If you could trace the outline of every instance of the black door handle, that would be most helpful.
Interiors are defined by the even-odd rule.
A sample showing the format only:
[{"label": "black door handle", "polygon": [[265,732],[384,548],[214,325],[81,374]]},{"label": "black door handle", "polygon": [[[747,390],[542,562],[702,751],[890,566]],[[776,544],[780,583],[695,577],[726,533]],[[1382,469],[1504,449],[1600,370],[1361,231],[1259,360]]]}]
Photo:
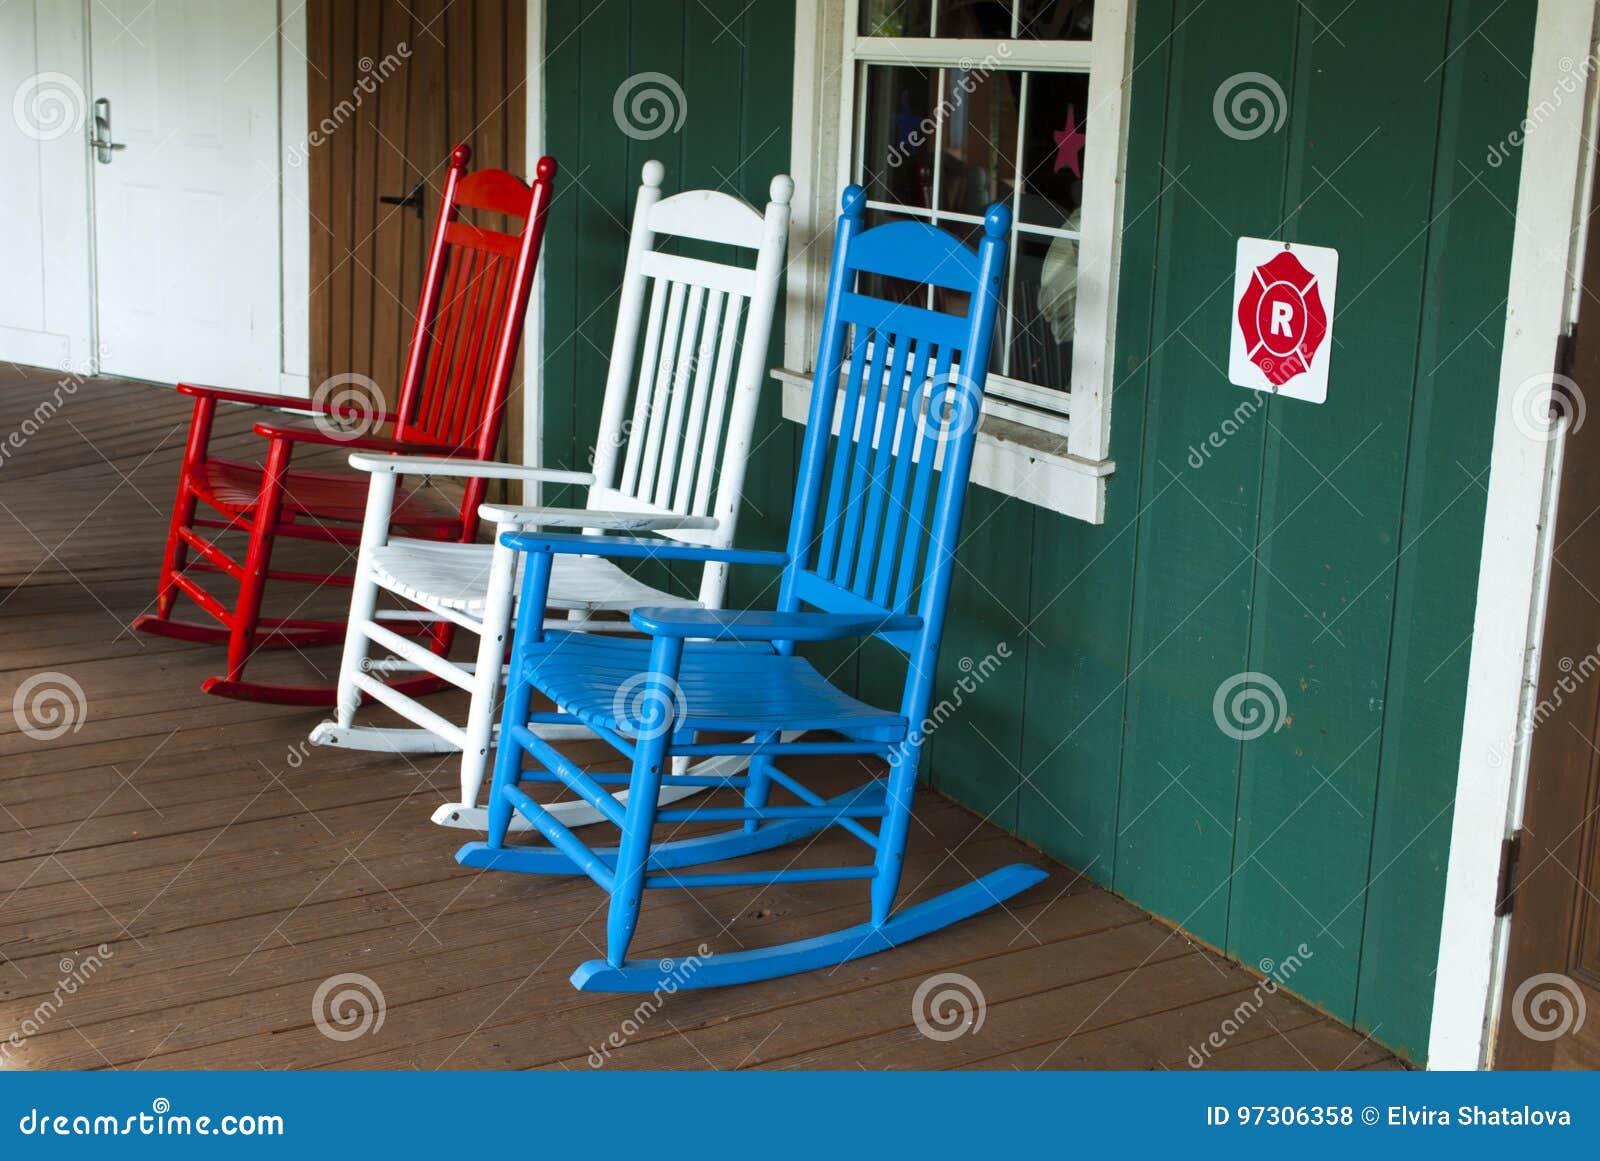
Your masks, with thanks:
[{"label": "black door handle", "polygon": [[417,183],[408,193],[402,196],[394,196],[380,195],[378,200],[383,204],[410,208],[414,211],[419,221],[423,218],[423,192],[426,182],[425,177]]}]

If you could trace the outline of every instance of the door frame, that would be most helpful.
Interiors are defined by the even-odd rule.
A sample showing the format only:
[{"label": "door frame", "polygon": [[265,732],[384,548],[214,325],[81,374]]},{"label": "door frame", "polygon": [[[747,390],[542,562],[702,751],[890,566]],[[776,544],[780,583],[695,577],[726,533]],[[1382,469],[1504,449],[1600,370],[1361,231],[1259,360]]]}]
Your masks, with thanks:
[{"label": "door frame", "polygon": [[[1589,158],[1582,146],[1596,113],[1595,4],[1539,0],[1529,81],[1528,112],[1522,126],[1521,167],[1465,710],[1429,1043],[1430,1069],[1478,1069],[1490,1062],[1503,991],[1509,917],[1495,917],[1501,848],[1520,820],[1526,786],[1530,713],[1537,680],[1545,596],[1546,529],[1554,502],[1562,439],[1540,439],[1518,427],[1519,412],[1541,405],[1541,396],[1527,397],[1527,385],[1543,376],[1546,399],[1560,339],[1576,316],[1578,276],[1587,211]],[[1586,87],[1572,94],[1574,44],[1591,47],[1584,61]]]}]

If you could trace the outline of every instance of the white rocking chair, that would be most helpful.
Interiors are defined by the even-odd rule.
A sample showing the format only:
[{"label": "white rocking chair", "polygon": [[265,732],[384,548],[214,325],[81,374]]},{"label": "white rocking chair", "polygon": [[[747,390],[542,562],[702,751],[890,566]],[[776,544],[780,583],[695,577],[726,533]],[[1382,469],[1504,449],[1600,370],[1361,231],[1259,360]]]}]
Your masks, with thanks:
[{"label": "white rocking chair", "polygon": [[[484,831],[488,818],[479,798],[492,748],[497,699],[518,588],[518,553],[501,545],[500,534],[541,527],[657,533],[678,542],[725,548],[733,543],[755,415],[781,281],[793,183],[785,174],[773,178],[765,214],[725,193],[697,189],[662,199],[663,165],[646,161],[632,227],[592,473],[419,456],[351,455],[351,465],[372,473],[333,720],[320,723],[309,737],[316,744],[394,753],[462,752],[459,802],[440,805],[434,823]],[[479,513],[496,527],[494,544],[436,544],[388,535],[399,475],[478,478],[589,485],[584,509],[484,504]],[[545,616],[548,626],[599,632],[630,632],[626,614],[640,605],[722,606],[727,565],[706,563],[696,598],[662,592],[599,557],[564,557],[552,576]],[[474,664],[458,664],[430,652],[379,623],[397,619],[449,621],[480,639]],[[424,672],[470,693],[467,722],[461,727],[383,680],[396,672]],[[665,253],[655,247],[664,236],[724,244],[755,252],[754,268]],[[415,724],[415,728],[354,724],[364,695]],[[569,828],[601,820],[601,814],[587,802],[573,800],[550,808]],[[696,774],[735,774],[747,759],[711,759],[694,767]],[[587,727],[540,726],[539,735],[551,741],[593,737]],[[422,611],[377,611],[379,590],[394,594]],[[671,802],[701,788],[679,785],[662,789],[660,802]],[[374,643],[391,656],[371,659]]]}]

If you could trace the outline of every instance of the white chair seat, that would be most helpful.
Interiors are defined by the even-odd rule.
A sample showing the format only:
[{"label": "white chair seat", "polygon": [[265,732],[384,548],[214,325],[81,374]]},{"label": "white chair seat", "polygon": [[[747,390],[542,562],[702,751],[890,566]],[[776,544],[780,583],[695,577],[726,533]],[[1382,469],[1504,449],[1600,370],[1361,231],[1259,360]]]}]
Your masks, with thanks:
[{"label": "white chair seat", "polygon": [[[372,551],[372,573],[380,586],[410,600],[479,616],[484,612],[493,547],[487,544],[450,544],[397,538]],[[665,592],[635,579],[607,559],[560,555],[555,556],[548,601],[550,607],[565,610],[596,611],[655,605],[697,606],[697,600]],[[525,557],[519,554],[516,592],[520,593],[521,568]]]}]

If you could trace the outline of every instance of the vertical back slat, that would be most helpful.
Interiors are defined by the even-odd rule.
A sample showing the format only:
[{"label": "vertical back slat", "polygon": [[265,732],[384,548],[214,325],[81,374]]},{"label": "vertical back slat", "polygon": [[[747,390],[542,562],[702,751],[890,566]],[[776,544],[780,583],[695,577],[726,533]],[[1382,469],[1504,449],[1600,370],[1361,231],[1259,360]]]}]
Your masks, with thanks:
[{"label": "vertical back slat", "polygon": [[[656,474],[672,383],[674,361],[676,356],[687,288],[683,283],[671,282],[666,322],[663,333],[650,405],[646,417],[646,428],[643,434],[644,450],[637,487],[632,494],[641,499],[647,499]],[[640,438],[640,433],[636,431],[633,438]]]},{"label": "vertical back slat", "polygon": [[723,426],[728,400],[730,382],[734,374],[744,298],[737,294],[730,294],[725,303],[711,397],[705,424],[698,476],[690,513],[702,516],[709,513],[713,480],[718,463],[718,451],[723,439]]},{"label": "vertical back slat", "polygon": [[874,343],[869,378],[862,392],[863,406],[852,449],[845,506],[840,514],[842,518],[839,553],[831,579],[837,584],[849,588],[851,581],[851,570],[858,547],[868,466],[872,455],[874,435],[881,420],[883,398],[891,354],[900,343],[896,335],[879,330]]},{"label": "vertical back slat", "polygon": [[899,429],[895,437],[895,458],[871,599],[880,606],[887,606],[896,572],[895,564],[902,526],[907,515],[908,493],[917,428],[916,416],[918,400],[925,389],[931,352],[935,344],[919,339],[899,416]]},{"label": "vertical back slat", "polygon": [[434,342],[423,395],[419,400],[416,426],[431,438],[436,430],[438,397],[442,384],[447,382],[460,347],[459,322],[463,299],[470,285],[475,253],[456,248],[450,259],[450,268],[434,323]]},{"label": "vertical back slat", "polygon": [[721,327],[724,292],[713,290],[708,293],[699,345],[695,358],[695,374],[691,400],[683,434],[682,455],[671,505],[675,510],[686,511],[692,495],[714,367],[717,340]]},{"label": "vertical back slat", "polygon": [[[839,516],[843,501],[845,483],[848,475],[848,456],[855,430],[866,351],[874,333],[865,327],[855,325],[850,367],[846,380],[845,397],[838,403],[839,427],[830,474],[828,499],[823,511],[823,524],[815,571],[822,577],[831,576],[840,534]],[[819,377],[812,390],[838,390],[835,384],[822,382]],[[826,439],[826,432],[816,437]]]},{"label": "vertical back slat", "polygon": [[643,444],[642,437],[649,408],[653,384],[653,372],[659,352],[667,296],[663,291],[661,279],[652,279],[651,297],[644,344],[635,391],[633,408],[626,435],[627,448],[623,475],[619,487],[625,494],[633,494],[637,486],[639,465]]},{"label": "vertical back slat", "polygon": [[913,411],[911,417],[920,436],[916,443],[915,481],[906,517],[906,529],[895,588],[894,610],[907,611],[918,562],[927,534],[924,518],[936,459],[939,427],[936,416],[930,412],[939,403],[948,387],[953,353],[948,347],[939,351],[933,374],[921,388],[923,407]]},{"label": "vertical back slat", "polygon": [[478,280],[482,283],[467,322],[469,340],[467,355],[459,378],[441,393],[444,402],[438,431],[445,442],[459,444],[464,428],[473,421],[482,405],[494,356],[492,333],[495,321],[500,313],[500,296],[505,264],[495,256],[484,253]]},{"label": "vertical back slat", "polygon": [[888,491],[888,475],[893,462],[899,418],[903,413],[907,357],[913,344],[909,337],[901,337],[896,344],[888,378],[883,391],[883,401],[870,472],[866,484],[866,504],[860,536],[860,549],[851,588],[864,596],[871,590],[873,569],[881,553],[881,543],[878,538]]},{"label": "vertical back slat", "polygon": [[664,507],[669,503],[681,444],[683,422],[692,388],[691,383],[695,373],[695,360],[706,297],[706,287],[694,284],[689,292],[674,371],[669,411],[666,424],[659,471],[655,484],[654,504]]}]

